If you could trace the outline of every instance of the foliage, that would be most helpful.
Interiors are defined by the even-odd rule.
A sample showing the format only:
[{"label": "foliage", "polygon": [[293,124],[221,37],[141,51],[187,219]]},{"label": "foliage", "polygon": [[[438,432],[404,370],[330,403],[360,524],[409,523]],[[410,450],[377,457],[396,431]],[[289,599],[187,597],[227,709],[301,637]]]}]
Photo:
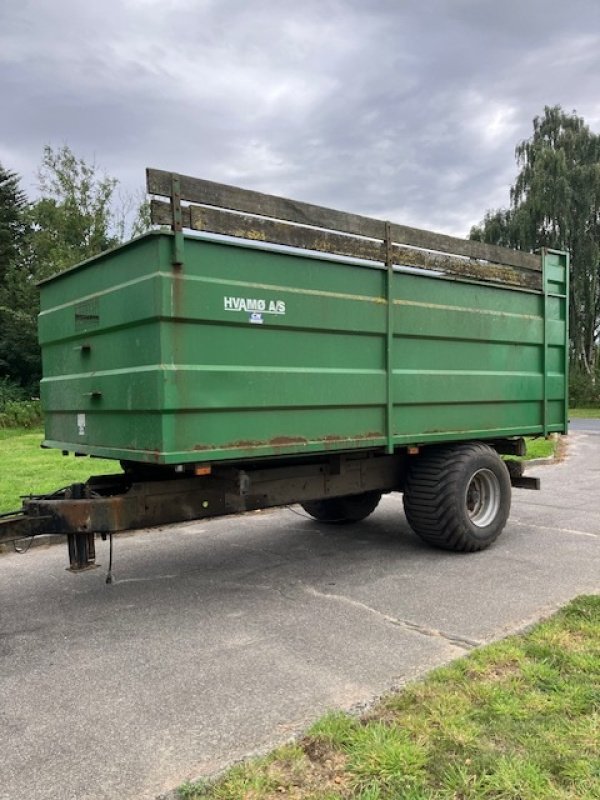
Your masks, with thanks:
[{"label": "foliage", "polygon": [[278,796],[304,800],[448,800],[460,798],[474,800],[592,800],[600,795],[600,745],[597,734],[599,694],[598,667],[600,656],[600,596],[581,597],[524,635],[512,637],[480,649],[379,702],[362,719],[338,712],[321,718],[298,743],[280,748],[267,756],[238,765],[214,782],[186,783],[179,795],[187,800],[270,800]]},{"label": "foliage", "polygon": [[19,184],[19,177],[13,172],[6,170],[0,164],[0,282],[4,281],[7,270],[16,262],[25,234],[26,223],[24,217],[24,212],[26,205],[26,197]]},{"label": "foliage", "polygon": [[600,405],[600,381],[596,373],[595,378],[592,382],[589,375],[584,371],[577,367],[571,370],[569,385],[569,405],[574,408],[592,408]]},{"label": "foliage", "polygon": [[26,395],[22,387],[12,382],[5,377],[0,377],[0,410],[2,410],[6,403],[22,401],[26,399]]},{"label": "foliage", "polygon": [[42,418],[41,402],[36,398],[29,398],[23,388],[5,378],[0,378],[0,429],[11,428],[29,428],[40,425]]},{"label": "foliage", "polygon": [[600,333],[600,136],[592,132],[580,116],[565,113],[559,106],[545,108],[543,116],[533,119],[533,135],[516,146],[516,158],[520,170],[510,194],[510,208],[488,212],[481,224],[471,230],[471,239],[532,250],[543,246],[569,250],[571,257],[571,294],[570,315],[571,359],[574,366],[593,384],[598,360],[598,337]]},{"label": "foliage", "polygon": [[0,406],[0,429],[31,428],[38,427],[42,422],[43,417],[40,400],[35,399],[25,401],[8,401]]},{"label": "foliage", "polygon": [[41,362],[37,338],[37,325],[36,320],[38,309],[37,290],[34,283],[25,279],[16,268],[11,268],[7,274],[7,283],[0,288],[0,375],[17,382],[24,390],[26,394],[39,394],[38,384],[41,376]]},{"label": "foliage", "polygon": [[38,280],[89,258],[119,243],[124,238],[125,226],[123,216],[114,209],[115,193],[118,183],[116,179],[103,174],[95,164],[89,164],[74,155],[67,145],[55,151],[49,145],[44,148],[42,162],[38,175],[41,197],[31,205],[29,215],[33,231],[31,238],[31,264]]},{"label": "foliage", "polygon": [[37,311],[37,293],[23,268],[29,232],[25,194],[20,188],[18,175],[4,170],[0,165],[0,381],[4,377],[17,382],[23,389],[30,390],[39,379],[39,359],[34,315]]},{"label": "foliage", "polygon": [[151,205],[144,192],[142,192],[134,219],[132,224],[130,233],[131,237],[139,236],[152,229],[151,212]]},{"label": "foliage", "polygon": [[[107,175],[94,163],[90,164],[75,155],[68,146],[56,148],[45,146],[38,175],[40,197],[28,205],[16,174],[0,168],[0,379],[4,376],[22,387],[26,394],[37,394],[41,370],[41,360],[37,337],[37,316],[39,309],[38,281],[97,254],[123,241],[129,234],[138,235],[150,228],[147,202],[140,203],[134,216],[136,201],[133,197],[122,196],[117,193],[118,180]],[[134,221],[129,225],[128,220],[132,215]]]}]

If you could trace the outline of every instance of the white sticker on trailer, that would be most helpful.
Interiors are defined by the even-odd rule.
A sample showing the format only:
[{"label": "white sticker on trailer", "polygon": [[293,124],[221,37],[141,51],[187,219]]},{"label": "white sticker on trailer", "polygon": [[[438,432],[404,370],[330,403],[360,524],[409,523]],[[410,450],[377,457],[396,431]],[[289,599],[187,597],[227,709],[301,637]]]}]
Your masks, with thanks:
[{"label": "white sticker on trailer", "polygon": [[78,433],[80,436],[84,436],[86,431],[86,417],[85,413],[78,413],[77,416],[77,423]]},{"label": "white sticker on trailer", "polygon": [[268,314],[273,315],[286,315],[286,306],[285,301],[279,300],[266,300],[259,298],[248,298],[232,296],[224,296],[224,311],[244,312],[253,315],[255,314],[260,315]]}]

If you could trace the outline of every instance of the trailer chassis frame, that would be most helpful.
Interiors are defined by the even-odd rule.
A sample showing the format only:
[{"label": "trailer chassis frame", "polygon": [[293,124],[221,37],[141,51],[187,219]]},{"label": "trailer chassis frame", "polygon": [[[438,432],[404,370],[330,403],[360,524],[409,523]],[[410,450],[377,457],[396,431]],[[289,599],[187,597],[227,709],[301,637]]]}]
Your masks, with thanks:
[{"label": "trailer chassis frame", "polygon": [[[133,465],[122,474],[93,476],[85,483],[74,484],[52,494],[25,498],[21,511],[0,518],[0,544],[41,535],[67,535],[70,571],[77,572],[95,567],[95,535],[107,536],[116,533],[208,518],[372,491],[402,491],[408,459],[419,454],[419,447],[404,449],[390,455],[372,452],[325,456],[318,460],[295,459],[213,466],[206,469],[209,474],[197,475],[189,471],[178,473],[174,468]],[[518,462],[507,462],[512,486],[539,490],[539,479],[524,477],[522,467]],[[524,451],[523,439],[490,441],[499,454],[521,455]]]}]

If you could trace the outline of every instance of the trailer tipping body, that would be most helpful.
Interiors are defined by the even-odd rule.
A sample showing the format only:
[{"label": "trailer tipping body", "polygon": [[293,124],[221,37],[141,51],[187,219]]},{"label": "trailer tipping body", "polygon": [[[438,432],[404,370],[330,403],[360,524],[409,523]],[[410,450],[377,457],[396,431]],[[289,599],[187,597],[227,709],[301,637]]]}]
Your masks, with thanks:
[{"label": "trailer tipping body", "polygon": [[[363,449],[392,451],[400,446],[566,432],[568,257],[548,250],[538,256],[459,240],[239,190],[149,170],[148,190],[172,195],[172,204],[153,203],[154,220],[174,224],[173,207],[183,223],[205,234],[184,237],[180,230],[153,232],[42,282],[39,328],[45,369],[41,390],[46,419],[46,446],[115,459],[163,464],[184,464]],[[238,207],[239,213],[207,206],[173,206],[174,182],[182,199]],[[206,234],[224,233],[238,238],[217,241]],[[277,214],[287,221],[248,215]],[[349,234],[325,230],[337,226]]]}]

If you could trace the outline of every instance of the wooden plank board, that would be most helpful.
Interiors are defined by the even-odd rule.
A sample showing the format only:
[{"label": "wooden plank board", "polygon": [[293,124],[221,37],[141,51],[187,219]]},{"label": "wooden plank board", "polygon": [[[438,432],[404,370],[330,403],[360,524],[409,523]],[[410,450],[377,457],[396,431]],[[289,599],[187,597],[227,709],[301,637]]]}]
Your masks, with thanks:
[{"label": "wooden plank board", "polygon": [[393,241],[398,243],[489,262],[510,265],[519,269],[538,272],[542,271],[541,256],[521,251],[469,240],[464,240],[457,238],[397,224],[391,222],[391,233]]},{"label": "wooden plank board", "polygon": [[214,208],[190,206],[191,218],[191,226],[193,230],[224,234],[230,236],[313,250],[330,254],[376,261],[383,261],[383,242],[362,237],[349,236],[335,232],[292,224],[275,220],[234,213]]},{"label": "wooden plank board", "polygon": [[[270,219],[249,216],[209,207],[190,206],[183,208],[184,226],[199,231],[317,251],[334,255],[364,259],[382,263],[385,258],[384,242],[291,224]],[[499,283],[537,290],[541,289],[541,273],[519,270],[509,265],[497,265],[443,254],[421,251],[394,244],[391,249],[393,264],[407,266],[481,281]],[[153,224],[169,224],[171,217],[170,204],[153,199],[151,207]]]},{"label": "wooden plank board", "polygon": [[[336,211],[319,206],[253,191],[181,175],[181,199],[185,201],[258,215],[377,239],[383,239],[385,232],[385,223],[368,217]],[[147,173],[147,191],[152,194],[169,197],[171,190],[171,173],[149,169]]]},{"label": "wooden plank board", "polygon": [[[385,221],[253,191],[188,176],[180,176],[181,200],[312,226],[349,234],[383,240],[385,236]],[[394,242],[440,252],[509,265],[522,269],[541,271],[541,258],[529,253],[444,235],[392,223],[391,229]],[[147,189],[150,194],[171,197],[172,173],[154,169],[147,169]]]},{"label": "wooden plank board", "polygon": [[[173,220],[172,210],[170,203],[158,200],[152,198],[150,202],[150,217],[152,225],[166,226],[171,227]],[[190,206],[181,206],[182,216],[182,227],[191,229],[190,212]]]}]

